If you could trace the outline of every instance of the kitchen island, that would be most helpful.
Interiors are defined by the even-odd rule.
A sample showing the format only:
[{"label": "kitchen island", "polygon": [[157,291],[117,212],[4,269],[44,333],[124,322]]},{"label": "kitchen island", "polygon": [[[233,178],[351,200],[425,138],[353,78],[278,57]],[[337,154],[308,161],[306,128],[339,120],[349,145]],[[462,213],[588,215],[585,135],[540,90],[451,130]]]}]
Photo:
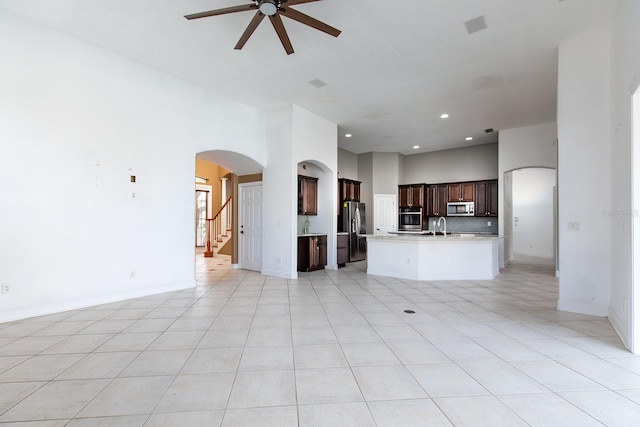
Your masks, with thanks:
[{"label": "kitchen island", "polygon": [[491,280],[497,276],[499,272],[498,253],[499,249],[499,240],[497,236],[463,235],[436,236],[424,234],[401,234],[397,235],[367,235],[368,253],[367,274],[415,280]]}]

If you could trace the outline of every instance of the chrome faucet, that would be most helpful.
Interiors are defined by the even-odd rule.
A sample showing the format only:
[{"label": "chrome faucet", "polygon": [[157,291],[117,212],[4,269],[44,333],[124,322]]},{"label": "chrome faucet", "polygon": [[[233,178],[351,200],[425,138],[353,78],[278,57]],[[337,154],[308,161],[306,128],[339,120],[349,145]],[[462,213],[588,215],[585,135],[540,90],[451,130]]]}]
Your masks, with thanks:
[{"label": "chrome faucet", "polygon": [[446,233],[446,218],[442,216],[438,219],[437,227],[441,227],[441,222],[445,223],[444,224],[443,234],[446,238],[447,231]]}]

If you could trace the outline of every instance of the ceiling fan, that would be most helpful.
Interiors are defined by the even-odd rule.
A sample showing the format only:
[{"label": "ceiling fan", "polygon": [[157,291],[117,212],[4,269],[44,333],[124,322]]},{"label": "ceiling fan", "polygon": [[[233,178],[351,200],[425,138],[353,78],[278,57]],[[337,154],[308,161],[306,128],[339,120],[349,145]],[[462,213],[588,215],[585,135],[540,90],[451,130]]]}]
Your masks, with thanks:
[{"label": "ceiling fan", "polygon": [[190,20],[238,12],[258,10],[245,30],[235,47],[238,50],[242,49],[250,37],[262,21],[265,16],[268,16],[285,50],[288,55],[295,53],[280,16],[289,18],[338,38],[341,31],[322,22],[314,18],[291,8],[290,6],[306,3],[321,1],[322,0],[253,0],[253,3],[208,11],[186,15],[185,18]]}]

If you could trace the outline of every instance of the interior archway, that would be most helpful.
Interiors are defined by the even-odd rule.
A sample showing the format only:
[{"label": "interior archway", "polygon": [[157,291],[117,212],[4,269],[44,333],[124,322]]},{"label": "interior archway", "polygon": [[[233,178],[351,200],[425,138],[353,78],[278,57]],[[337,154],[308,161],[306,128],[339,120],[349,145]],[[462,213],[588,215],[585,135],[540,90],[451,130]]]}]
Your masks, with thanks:
[{"label": "interior archway", "polygon": [[[196,257],[217,257],[231,265],[238,267],[238,253],[241,242],[238,237],[238,215],[239,207],[237,197],[239,185],[251,182],[262,182],[262,174],[263,166],[252,158],[239,153],[223,150],[212,150],[196,153],[195,160],[196,190],[210,190],[209,197],[211,201],[207,214],[205,233],[208,237],[206,244],[196,250]],[[195,208],[196,234],[202,231],[202,214],[198,215],[199,208],[196,200]]]}]

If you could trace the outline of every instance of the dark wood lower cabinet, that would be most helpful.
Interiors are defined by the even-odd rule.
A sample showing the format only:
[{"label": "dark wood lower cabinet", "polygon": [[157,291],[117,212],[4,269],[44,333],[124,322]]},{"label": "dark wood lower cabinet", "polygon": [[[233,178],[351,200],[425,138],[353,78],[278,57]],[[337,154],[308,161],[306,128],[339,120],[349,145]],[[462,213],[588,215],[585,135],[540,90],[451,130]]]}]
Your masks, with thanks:
[{"label": "dark wood lower cabinet", "polygon": [[327,260],[327,235],[318,235],[316,236],[298,236],[298,255],[297,270],[307,272],[322,269],[326,266]]},{"label": "dark wood lower cabinet", "polygon": [[344,267],[349,260],[349,238],[348,234],[338,234],[337,237],[337,261],[338,267]]}]

